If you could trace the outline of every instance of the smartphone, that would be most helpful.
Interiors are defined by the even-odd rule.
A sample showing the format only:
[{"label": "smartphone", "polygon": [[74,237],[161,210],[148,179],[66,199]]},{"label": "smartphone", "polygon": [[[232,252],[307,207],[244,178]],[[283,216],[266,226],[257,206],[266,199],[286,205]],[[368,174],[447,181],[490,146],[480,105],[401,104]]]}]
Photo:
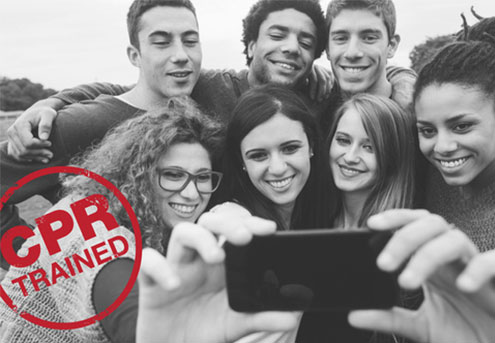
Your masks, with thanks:
[{"label": "smartphone", "polygon": [[355,309],[390,308],[397,303],[399,291],[396,275],[381,271],[376,264],[377,256],[390,238],[391,233],[375,232],[365,229],[344,230],[340,229],[315,229],[311,230],[285,231],[266,236],[256,236],[247,246],[236,246],[229,243],[225,244],[226,258],[226,280],[229,304],[232,309],[239,312],[280,311],[309,311],[324,312]]}]

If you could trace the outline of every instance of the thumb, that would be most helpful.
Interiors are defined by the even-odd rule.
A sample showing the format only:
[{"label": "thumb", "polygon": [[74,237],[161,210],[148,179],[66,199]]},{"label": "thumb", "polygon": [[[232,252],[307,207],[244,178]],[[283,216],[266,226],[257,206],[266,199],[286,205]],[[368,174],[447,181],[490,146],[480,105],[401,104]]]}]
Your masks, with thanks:
[{"label": "thumb", "polygon": [[57,112],[53,109],[45,109],[41,114],[40,123],[39,121],[38,130],[38,137],[42,140],[46,140],[50,137],[53,122],[57,114]]},{"label": "thumb", "polygon": [[427,323],[424,323],[424,316],[421,318],[418,311],[413,311],[397,307],[395,307],[389,310],[361,310],[351,311],[348,317],[348,320],[351,325],[357,328],[383,332],[388,333],[395,333],[417,342],[426,342],[428,334],[427,329]]}]

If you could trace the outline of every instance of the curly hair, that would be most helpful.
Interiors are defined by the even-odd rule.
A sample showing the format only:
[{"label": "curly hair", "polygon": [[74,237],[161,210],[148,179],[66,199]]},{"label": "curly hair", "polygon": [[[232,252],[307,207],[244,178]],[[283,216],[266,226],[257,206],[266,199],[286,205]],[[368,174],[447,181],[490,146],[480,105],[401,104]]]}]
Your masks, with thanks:
[{"label": "curly hair", "polygon": [[138,34],[140,30],[140,20],[142,15],[149,10],[155,7],[161,6],[174,7],[180,8],[181,7],[185,8],[191,11],[194,15],[197,22],[196,11],[194,6],[190,0],[134,0],[129,9],[127,16],[127,25],[130,44],[139,50],[140,46],[139,43]]},{"label": "curly hair", "polygon": [[[140,227],[144,246],[152,247],[163,252],[163,243],[167,243],[171,229],[161,218],[160,211],[154,200],[156,196],[152,181],[157,177],[156,167],[161,156],[173,145],[179,143],[199,143],[207,150],[212,160],[217,158],[223,145],[223,128],[217,121],[204,115],[191,100],[183,98],[171,98],[166,109],[156,112],[150,112],[128,120],[113,128],[99,144],[87,150],[83,155],[72,160],[71,163],[100,175],[114,184],[128,200],[136,214]],[[109,201],[109,210],[115,217],[120,225],[130,228],[130,221],[121,203],[110,191],[100,184],[84,176],[72,176],[66,178],[63,183],[65,195],[86,196],[98,193],[104,195]]]},{"label": "curly hair", "polygon": [[317,29],[317,40],[315,52],[315,59],[320,57],[326,47],[327,41],[327,32],[325,20],[323,12],[318,0],[260,0],[252,6],[248,14],[243,20],[243,32],[242,41],[245,47],[244,52],[246,56],[248,67],[251,63],[252,59],[248,54],[248,47],[251,42],[257,41],[259,33],[259,29],[262,24],[267,18],[270,13],[287,9],[294,9],[309,16]]},{"label": "curly hair", "polygon": [[387,31],[389,40],[395,35],[396,27],[396,11],[392,0],[332,0],[328,5],[326,13],[327,30],[329,30],[333,19],[344,9],[356,10],[363,9],[367,10],[382,18]]},{"label": "curly hair", "polygon": [[477,88],[483,92],[489,97],[495,97],[495,44],[489,37],[485,37],[483,41],[463,41],[450,44],[437,53],[433,60],[423,67],[418,76],[415,86],[413,99],[415,104],[424,89],[431,84],[436,84],[440,85],[450,83],[470,87]]},{"label": "curly hair", "polygon": [[[413,204],[415,187],[415,168],[416,164],[415,155],[417,143],[417,132],[414,114],[409,111],[405,111],[393,100],[383,97],[362,93],[352,97],[343,104],[337,111],[334,124],[327,139],[327,146],[329,150],[341,117],[350,109],[354,109],[359,113],[364,128],[372,143],[377,162],[377,180],[372,187],[371,192],[366,200],[361,214],[358,221],[358,226],[363,226],[371,215],[393,208],[411,208]],[[342,211],[342,197],[339,193],[339,211]]]}]

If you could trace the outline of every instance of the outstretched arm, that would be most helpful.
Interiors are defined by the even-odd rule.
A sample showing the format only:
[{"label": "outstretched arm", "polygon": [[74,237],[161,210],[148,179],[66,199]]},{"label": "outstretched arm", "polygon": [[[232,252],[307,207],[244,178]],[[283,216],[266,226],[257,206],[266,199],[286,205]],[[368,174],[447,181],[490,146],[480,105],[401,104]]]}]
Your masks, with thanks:
[{"label": "outstretched arm", "polygon": [[361,328],[396,333],[419,342],[441,343],[446,342],[454,343],[471,342],[490,343],[495,335],[495,286],[493,280],[495,276],[495,250],[480,255],[473,243],[459,230],[454,228],[442,218],[422,210],[392,210],[370,218],[368,224],[371,229],[386,230],[400,228],[391,239],[378,258],[377,262],[380,268],[387,271],[396,271],[404,264],[406,265],[399,277],[399,284],[405,289],[416,289],[422,285],[426,296],[423,304],[417,311],[395,308],[390,310],[354,311],[349,315],[349,320],[352,325]]}]

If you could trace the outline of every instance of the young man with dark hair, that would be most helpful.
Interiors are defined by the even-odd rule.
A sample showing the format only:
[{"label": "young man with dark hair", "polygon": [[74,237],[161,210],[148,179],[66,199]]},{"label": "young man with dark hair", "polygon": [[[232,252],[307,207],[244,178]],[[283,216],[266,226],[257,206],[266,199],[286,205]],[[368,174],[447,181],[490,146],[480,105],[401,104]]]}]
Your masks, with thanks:
[{"label": "young man with dark hair", "polygon": [[[129,9],[130,38],[133,43],[126,49],[130,62],[139,69],[138,81],[132,89],[118,96],[102,95],[93,100],[69,106],[60,111],[54,120],[52,133],[50,137],[53,157],[48,164],[19,162],[7,154],[7,142],[0,143],[1,168],[0,173],[2,195],[22,177],[34,171],[47,167],[64,165],[68,164],[70,159],[92,144],[101,140],[108,130],[122,121],[140,115],[148,110],[165,105],[168,97],[180,95],[186,96],[190,94],[199,76],[202,58],[197,21],[194,8],[189,0],[136,0]],[[30,182],[17,191],[1,211],[1,233],[23,222],[18,218],[17,209],[14,205],[38,193],[55,204],[59,199],[59,176],[54,174]],[[0,262],[3,269],[9,268],[3,257]],[[15,242],[15,249],[20,247],[23,240],[19,239]]]}]

